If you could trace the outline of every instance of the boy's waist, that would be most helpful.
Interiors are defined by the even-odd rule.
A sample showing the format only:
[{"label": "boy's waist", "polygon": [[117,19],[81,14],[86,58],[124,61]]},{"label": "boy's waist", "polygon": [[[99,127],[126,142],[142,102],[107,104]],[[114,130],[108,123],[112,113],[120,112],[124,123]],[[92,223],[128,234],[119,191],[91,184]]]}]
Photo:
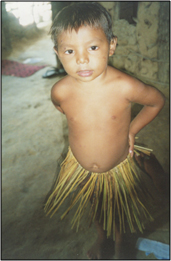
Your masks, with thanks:
[{"label": "boy's waist", "polygon": [[[121,166],[123,166],[123,165],[128,163],[129,162],[133,162],[134,160],[129,153],[127,154],[126,158],[114,167],[106,171],[101,172],[97,173],[99,172],[90,171],[84,168],[77,160],[72,151],[70,146],[69,145],[68,153],[66,158],[63,162],[62,164],[64,164],[64,162],[68,162],[68,161],[70,162],[71,160],[78,164],[79,166],[80,164],[80,167],[86,171],[88,171],[91,175],[91,173],[102,174],[108,173],[109,171],[114,170]],[[150,156],[150,155],[153,150],[148,148],[143,147],[136,145],[134,145],[134,153],[136,153],[138,155],[142,152],[147,155]]]},{"label": "boy's waist", "polygon": [[129,152],[129,146],[128,142],[125,142],[124,147],[123,144],[118,148],[112,144],[104,146],[98,145],[100,146],[94,146],[96,145],[91,146],[87,146],[87,144],[81,146],[80,144],[74,144],[70,143],[70,147],[73,154],[75,158],[82,167],[87,170],[91,172],[101,173],[106,172],[112,169],[124,160],[125,160]]}]

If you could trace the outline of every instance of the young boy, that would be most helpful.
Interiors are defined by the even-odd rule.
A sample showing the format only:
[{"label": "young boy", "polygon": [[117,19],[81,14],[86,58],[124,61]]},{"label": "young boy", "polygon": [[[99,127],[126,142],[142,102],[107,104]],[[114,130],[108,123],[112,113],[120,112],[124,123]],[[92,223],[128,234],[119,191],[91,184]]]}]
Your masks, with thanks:
[{"label": "young boy", "polygon": [[[70,206],[63,215],[63,218],[76,203],[80,203],[73,219],[73,227],[77,222],[77,228],[89,199],[92,203],[90,221],[95,221],[99,238],[87,254],[90,259],[100,259],[104,243],[111,234],[115,240],[115,257],[120,258],[121,240],[121,233],[125,231],[125,226],[127,222],[132,233],[137,227],[141,232],[144,227],[144,220],[152,220],[150,212],[151,195],[155,189],[153,178],[141,170],[136,163],[135,156],[138,160],[139,153],[134,145],[135,135],[156,117],[164,105],[164,97],[158,90],[137,80],[122,72],[108,65],[108,57],[114,54],[118,39],[112,34],[112,23],[110,15],[100,4],[91,2],[79,2],[63,9],[56,17],[51,29],[52,38],[55,44],[54,49],[68,75],[56,83],[52,88],[51,97],[53,103],[58,110],[66,115],[68,122],[70,147],[66,158],[62,165],[60,173],[53,192],[46,203],[45,210],[48,213],[56,211],[70,193],[74,191],[76,194]],[[131,103],[137,103],[145,105],[138,115],[131,122]]]}]

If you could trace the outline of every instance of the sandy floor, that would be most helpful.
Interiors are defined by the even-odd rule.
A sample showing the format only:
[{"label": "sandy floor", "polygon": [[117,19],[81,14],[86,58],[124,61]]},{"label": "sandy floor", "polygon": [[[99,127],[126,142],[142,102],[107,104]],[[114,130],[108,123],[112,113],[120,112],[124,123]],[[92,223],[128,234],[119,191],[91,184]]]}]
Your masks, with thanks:
[{"label": "sandy floor", "polygon": [[[95,230],[93,226],[88,230],[86,221],[82,224],[78,233],[70,229],[70,222],[72,215],[68,215],[64,221],[60,221],[60,215],[65,206],[61,206],[61,210],[50,219],[44,215],[43,206],[47,194],[54,180],[58,159],[67,145],[67,127],[65,117],[55,109],[50,100],[50,91],[53,84],[61,78],[59,77],[48,79],[43,79],[42,76],[47,70],[48,66],[29,77],[25,78],[20,78],[8,76],[2,76],[2,259],[87,259],[86,253],[96,238]],[[165,107],[158,117],[147,127],[139,133],[139,143],[154,149],[156,155],[166,172],[169,173],[169,102],[167,98]],[[49,37],[45,34],[32,45],[22,47],[21,45],[7,58],[22,62],[26,59],[35,57],[44,58],[40,64],[46,64],[49,66],[55,66],[56,61],[52,48],[53,45]],[[143,236],[165,243],[169,243],[169,224],[168,213],[166,210],[162,216],[161,225],[154,229],[152,228]],[[143,252],[138,251],[136,255],[136,259],[156,259],[152,253],[147,257]],[[134,115],[140,107],[136,106],[132,109]],[[162,90],[167,93],[166,89]]]}]

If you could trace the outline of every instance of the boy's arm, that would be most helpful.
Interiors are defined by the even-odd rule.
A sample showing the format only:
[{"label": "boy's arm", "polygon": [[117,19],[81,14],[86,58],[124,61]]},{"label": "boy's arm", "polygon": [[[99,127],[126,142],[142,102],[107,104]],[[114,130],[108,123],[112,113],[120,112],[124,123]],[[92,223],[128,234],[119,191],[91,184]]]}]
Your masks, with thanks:
[{"label": "boy's arm", "polygon": [[60,104],[60,93],[58,83],[54,85],[51,90],[51,100],[54,105],[60,112],[64,114],[64,112],[61,107]]},{"label": "boy's arm", "polygon": [[165,101],[164,95],[159,91],[155,88],[145,84],[135,79],[130,79],[129,84],[128,91],[129,89],[128,100],[131,102],[138,103],[144,105],[143,109],[139,112],[137,116],[133,119],[130,125],[129,134],[129,140],[130,144],[129,151],[132,157],[133,153],[135,136],[138,132],[155,118],[161,110],[163,108]]}]

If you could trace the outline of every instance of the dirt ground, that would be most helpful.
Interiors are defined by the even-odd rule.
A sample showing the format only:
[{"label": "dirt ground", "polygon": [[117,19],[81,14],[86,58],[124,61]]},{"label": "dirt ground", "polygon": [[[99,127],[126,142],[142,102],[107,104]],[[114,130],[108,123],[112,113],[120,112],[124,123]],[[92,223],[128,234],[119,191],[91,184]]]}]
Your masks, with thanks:
[{"label": "dirt ground", "polygon": [[[21,78],[9,76],[2,76],[2,259],[66,259],[87,259],[86,253],[96,238],[95,226],[91,226],[88,230],[86,220],[82,223],[80,229],[77,233],[70,229],[70,221],[72,217],[72,213],[67,216],[62,222],[60,218],[67,203],[65,203],[57,213],[51,218],[45,216],[43,210],[43,205],[54,180],[57,166],[57,160],[68,145],[67,140],[67,135],[68,131],[65,117],[55,109],[50,100],[50,91],[53,84],[61,78],[57,77],[49,79],[42,78],[42,75],[51,67],[56,65],[55,55],[52,49],[53,45],[46,31],[42,36],[33,42],[29,41],[20,44],[7,59],[15,60],[21,62],[28,58],[38,57],[44,59],[38,64],[47,64],[47,67],[26,78]],[[167,96],[166,103],[164,108],[157,118],[148,126],[140,132],[138,142],[149,148],[153,148],[155,154],[159,160],[167,174],[169,174],[169,98],[166,87],[163,91]],[[142,235],[131,235],[129,239],[132,243],[136,259],[156,259],[153,254],[146,256],[144,252],[138,251],[136,253],[134,244],[139,236],[148,238],[169,244],[169,222],[168,209],[164,209],[159,221]],[[139,106],[133,106],[133,116],[139,111]],[[127,258],[132,260],[131,252],[127,251]]]}]

